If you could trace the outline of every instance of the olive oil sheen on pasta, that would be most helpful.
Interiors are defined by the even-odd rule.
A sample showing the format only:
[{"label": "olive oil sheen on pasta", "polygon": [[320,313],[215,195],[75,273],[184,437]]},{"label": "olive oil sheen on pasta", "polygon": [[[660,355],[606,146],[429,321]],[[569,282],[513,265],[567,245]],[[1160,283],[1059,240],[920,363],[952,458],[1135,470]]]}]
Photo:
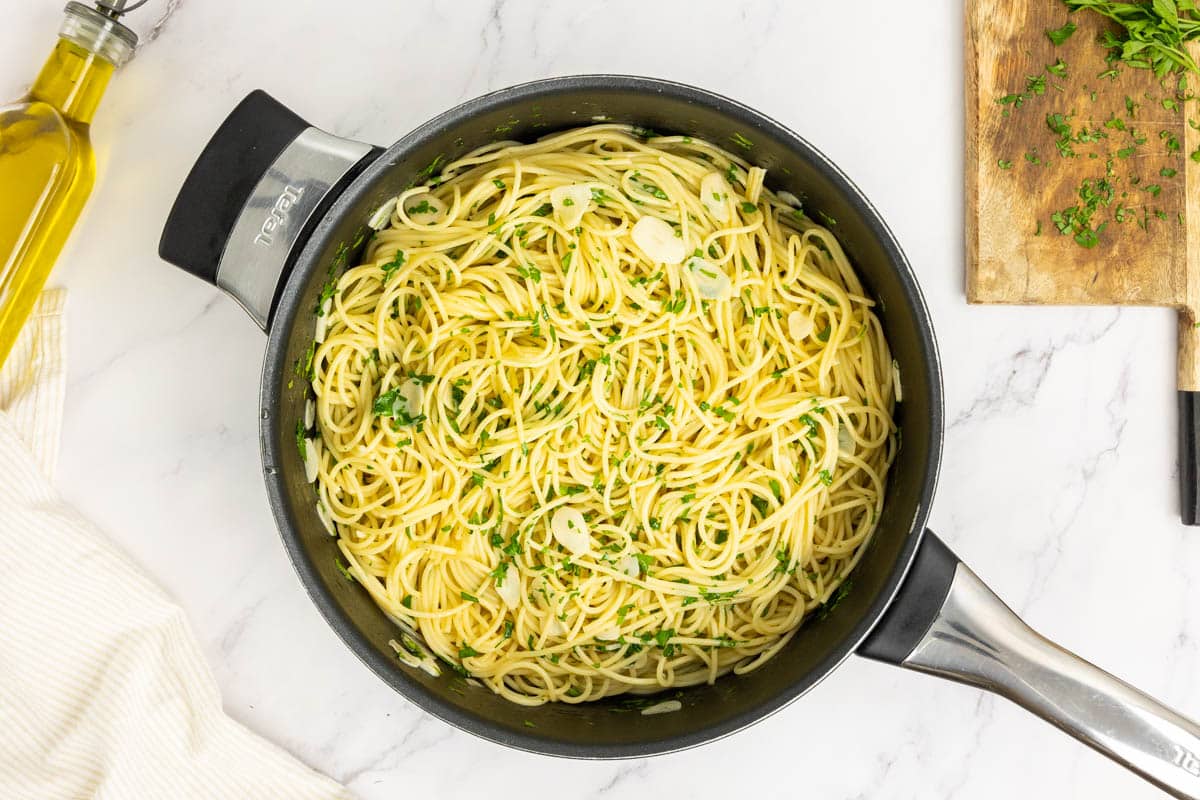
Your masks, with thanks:
[{"label": "olive oil sheen on pasta", "polygon": [[14,104],[0,107],[0,366],[5,361],[93,187],[95,168],[89,133],[91,120],[115,68],[128,59],[136,44],[136,34],[116,21],[124,9],[124,2],[109,2],[92,8],[73,2],[67,4],[57,44],[25,97]]}]

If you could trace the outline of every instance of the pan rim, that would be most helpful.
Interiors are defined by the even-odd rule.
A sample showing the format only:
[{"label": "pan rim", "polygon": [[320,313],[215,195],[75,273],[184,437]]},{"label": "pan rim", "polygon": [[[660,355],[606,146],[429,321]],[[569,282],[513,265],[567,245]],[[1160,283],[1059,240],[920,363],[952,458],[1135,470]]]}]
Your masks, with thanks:
[{"label": "pan rim", "polygon": [[[287,554],[311,601],[344,644],[382,681],[418,708],[458,729],[505,746],[532,753],[586,760],[615,760],[669,754],[725,738],[771,716],[807,693],[843,663],[872,631],[894,599],[908,572],[923,536],[940,469],[944,432],[944,404],[940,358],[928,306],[911,266],[889,226],[856,184],[818,148],[783,124],[750,107],[716,93],[674,81],[620,74],[587,74],[535,80],[485,94],[462,103],[413,129],[390,146],[348,186],[330,207],[305,244],[279,296],[276,314],[269,328],[260,384],[260,451],[269,504]],[[306,278],[336,224],[364,190],[391,167],[389,155],[405,151],[430,138],[438,136],[495,107],[567,92],[614,89],[669,96],[712,108],[782,140],[834,184],[848,201],[859,210],[884,250],[912,308],[930,404],[927,413],[930,426],[928,452],[917,508],[907,537],[880,592],[866,612],[826,658],[782,692],[717,724],[652,742],[582,745],[505,727],[450,704],[395,667],[395,661],[384,657],[326,591],[298,532],[292,528],[281,469],[281,424],[275,392],[286,371],[287,331],[291,330],[299,313]]]}]

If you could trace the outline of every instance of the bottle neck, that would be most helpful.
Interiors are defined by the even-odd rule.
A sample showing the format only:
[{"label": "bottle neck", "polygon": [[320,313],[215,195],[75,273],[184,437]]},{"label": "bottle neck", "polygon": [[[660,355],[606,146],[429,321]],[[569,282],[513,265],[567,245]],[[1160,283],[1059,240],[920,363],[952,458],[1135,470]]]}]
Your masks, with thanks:
[{"label": "bottle neck", "polygon": [[30,98],[45,102],[53,106],[68,119],[85,125],[90,123],[114,69],[113,64],[97,54],[65,38],[60,38],[30,90]]}]

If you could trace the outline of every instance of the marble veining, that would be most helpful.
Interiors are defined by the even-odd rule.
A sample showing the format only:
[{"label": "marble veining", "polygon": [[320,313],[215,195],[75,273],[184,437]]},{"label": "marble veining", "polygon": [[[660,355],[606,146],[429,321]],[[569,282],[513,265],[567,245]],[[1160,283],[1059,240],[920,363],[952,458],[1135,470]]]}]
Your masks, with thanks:
[{"label": "marble veining", "polygon": [[[227,712],[370,800],[397,797],[474,798],[700,796],[847,798],[1155,798],[1157,791],[1014,706],[969,688],[853,658],[806,697],[751,729],[695,751],[620,763],[569,762],[508,751],[463,734],[418,711],[372,676],[321,621],[288,564],[266,505],[257,446],[257,384],[265,338],[231,300],[156,259],[156,244],[166,213],[192,161],[225,114],[252,88],[265,88],[319,127],[383,145],[459,101],[528,79],[581,72],[641,73],[693,83],[736,98],[784,122],[826,151],[875,203],[905,249],[926,291],[944,362],[948,427],[942,476],[930,525],[1036,629],[1196,718],[1200,711],[1200,531],[1179,525],[1175,482],[1174,314],[1162,309],[967,307],[963,293],[961,2],[870,0],[855,3],[677,0],[577,4],[535,0],[431,2],[284,0],[225,4],[154,0],[130,17],[144,44],[113,83],[93,127],[101,173],[92,200],[52,280],[69,288],[70,370],[60,481],[64,493],[112,536],[184,606],[221,686]],[[21,95],[51,46],[60,5],[0,0],[0,98]]]}]

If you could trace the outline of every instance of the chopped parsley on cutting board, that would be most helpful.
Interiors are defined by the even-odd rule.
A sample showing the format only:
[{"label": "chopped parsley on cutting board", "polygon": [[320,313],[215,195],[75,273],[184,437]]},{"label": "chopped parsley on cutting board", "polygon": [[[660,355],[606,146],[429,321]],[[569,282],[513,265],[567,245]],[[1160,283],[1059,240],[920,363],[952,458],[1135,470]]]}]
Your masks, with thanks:
[{"label": "chopped parsley on cutting board", "polygon": [[[1076,75],[1061,57],[1046,66],[1041,74],[1026,76],[1022,89],[995,98],[1005,119],[1036,104],[1037,112],[1045,114],[1045,128],[1024,153],[997,159],[997,168],[1008,173],[1017,164],[1028,170],[1044,166],[1046,158],[1087,159],[1097,163],[1092,175],[1081,180],[1072,204],[1054,211],[1047,222],[1061,235],[1070,236],[1081,248],[1097,247],[1109,225],[1132,223],[1148,231],[1153,220],[1169,222],[1172,216],[1156,205],[1165,181],[1182,180],[1183,164],[1164,166],[1151,176],[1138,171],[1145,155],[1200,162],[1200,148],[1184,155],[1178,135],[1154,124],[1154,116],[1186,114],[1188,126],[1200,131],[1200,116],[1188,78],[1200,74],[1196,63],[1186,50],[1185,43],[1200,36],[1200,10],[1194,0],[1148,0],[1144,2],[1114,2],[1110,0],[1062,0],[1071,12],[1092,11],[1114,23],[1097,39],[1097,46],[1106,48],[1105,69],[1095,75]],[[1087,109],[1061,108],[1054,102],[1070,81],[1098,81],[1092,89],[1084,84],[1084,94],[1093,104],[1126,69],[1150,69],[1158,79],[1159,93],[1124,97],[1124,114],[1110,113],[1105,120],[1094,119]],[[1056,47],[1068,41],[1079,28],[1069,20],[1062,27],[1045,29],[1045,36]],[[1033,235],[1042,236],[1043,220],[1037,220]],[[1178,225],[1184,221],[1181,213],[1174,215]]]}]

